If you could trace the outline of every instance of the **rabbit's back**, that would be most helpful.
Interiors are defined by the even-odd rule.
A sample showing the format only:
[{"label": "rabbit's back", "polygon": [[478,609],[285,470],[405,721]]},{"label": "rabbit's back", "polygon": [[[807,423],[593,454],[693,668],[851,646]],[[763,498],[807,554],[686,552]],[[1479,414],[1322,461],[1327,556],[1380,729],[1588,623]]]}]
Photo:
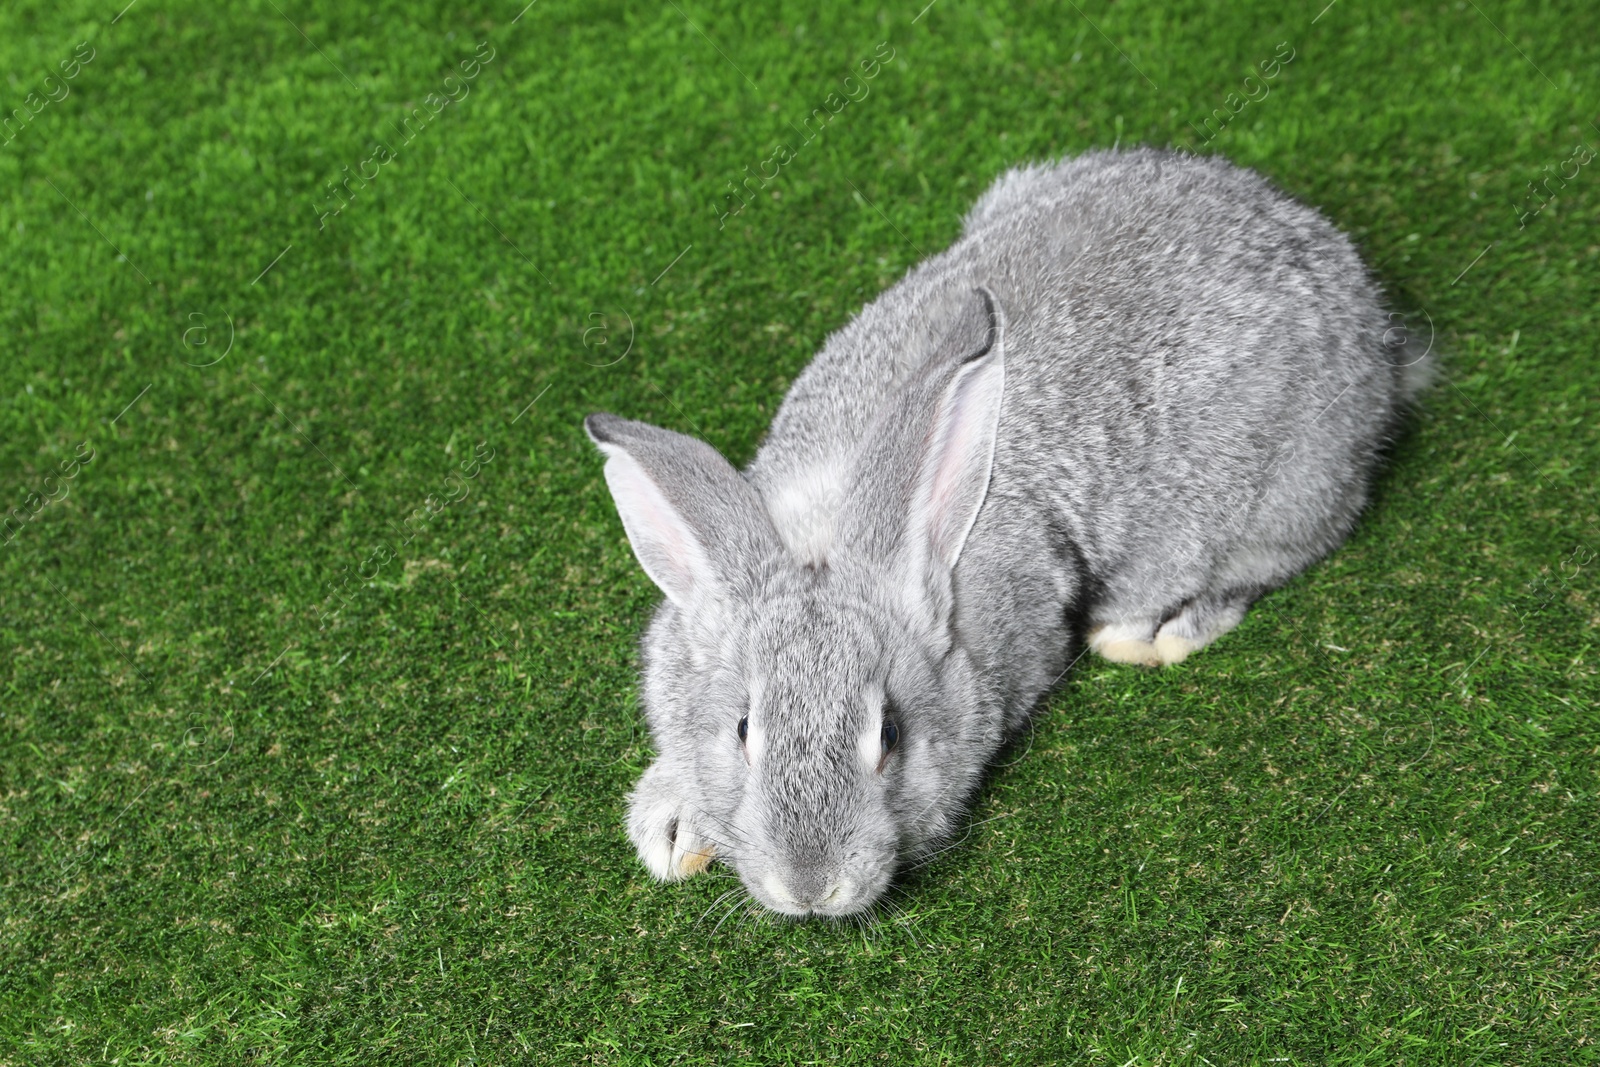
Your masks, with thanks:
[{"label": "rabbit's back", "polygon": [[1008,172],[976,203],[956,244],[918,266],[836,333],[794,383],[750,472],[789,548],[802,558],[826,557],[834,509],[871,417],[935,350],[977,285],[992,289],[1005,313],[1006,387],[990,491],[960,570],[995,597],[1042,552],[1057,552],[1063,537],[1107,603],[1169,604],[1239,565],[1269,588],[1341,541],[1365,499],[1367,482],[1409,386],[1398,350],[1383,343],[1390,324],[1375,287],[1350,242],[1316,211],[1291,200],[1257,175],[1217,159],[1147,150],[1097,153]]}]

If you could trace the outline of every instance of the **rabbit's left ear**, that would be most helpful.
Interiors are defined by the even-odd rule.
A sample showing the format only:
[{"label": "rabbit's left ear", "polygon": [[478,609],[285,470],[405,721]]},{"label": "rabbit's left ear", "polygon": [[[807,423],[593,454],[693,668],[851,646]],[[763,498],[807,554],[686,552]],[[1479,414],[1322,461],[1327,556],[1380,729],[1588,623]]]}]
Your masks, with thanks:
[{"label": "rabbit's left ear", "polygon": [[635,555],[648,576],[676,605],[687,610],[744,593],[781,552],[781,545],[754,488],[713,447],[691,437],[608,414],[593,414],[584,421],[587,433],[607,456],[604,474]]},{"label": "rabbit's left ear", "polygon": [[951,575],[988,493],[1005,384],[1003,314],[991,291],[973,291],[941,347],[921,373],[880,412],[868,436],[872,442],[859,460],[850,496],[841,516],[841,538],[863,557],[889,569],[905,591],[909,609],[933,625],[949,617]]}]

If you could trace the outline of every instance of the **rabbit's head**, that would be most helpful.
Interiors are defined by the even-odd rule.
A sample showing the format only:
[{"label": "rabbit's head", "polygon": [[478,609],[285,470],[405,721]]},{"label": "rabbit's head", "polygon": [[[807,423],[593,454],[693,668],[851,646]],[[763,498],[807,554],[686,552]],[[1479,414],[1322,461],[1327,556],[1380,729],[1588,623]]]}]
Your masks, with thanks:
[{"label": "rabbit's head", "polygon": [[629,832],[645,864],[660,878],[675,879],[702,869],[715,856],[731,866],[760,904],[789,915],[844,915],[866,910],[883,893],[897,869],[947,837],[1001,737],[999,698],[958,640],[952,574],[987,493],[1004,383],[1002,334],[992,297],[980,292],[962,350],[930,359],[867,426],[834,501],[819,501],[830,536],[803,561],[790,549],[755,487],[710,446],[687,436],[607,415],[590,415],[585,428],[607,457],[605,475],[636,557],[667,598],[644,639],[644,700],[659,754],[630,799]]}]

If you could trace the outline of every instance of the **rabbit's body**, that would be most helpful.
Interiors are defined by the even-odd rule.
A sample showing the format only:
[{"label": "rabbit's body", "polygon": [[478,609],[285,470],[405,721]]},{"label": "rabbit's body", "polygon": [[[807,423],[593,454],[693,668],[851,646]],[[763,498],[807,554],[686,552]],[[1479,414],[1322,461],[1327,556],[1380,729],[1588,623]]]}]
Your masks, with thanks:
[{"label": "rabbit's body", "polygon": [[[601,446],[633,465],[608,476],[642,562],[670,596],[646,639],[646,703],[662,757],[634,799],[630,831],[654,871],[675,877],[700,866],[714,848],[768,906],[798,914],[860,910],[882,891],[896,863],[947,832],[986,763],[1068,665],[1085,630],[1091,647],[1118,661],[1175,663],[1235,625],[1256,597],[1286,581],[1344,539],[1362,506],[1382,447],[1409,395],[1422,383],[1353,246],[1319,215],[1247,172],[1217,160],[1147,150],[1090,155],[1006,174],[975,206],[956,245],[922,263],[833,336],[794,384],[745,477],[714,471],[663,439],[631,439],[624,426],[590,423]],[[855,748],[864,768],[878,740],[882,758],[859,782],[829,744]],[[734,711],[743,769],[718,747]],[[659,493],[682,524],[651,534]],[[906,722],[901,772],[889,763]],[[862,812],[894,825],[887,837]]]},{"label": "rabbit's body", "polygon": [[[836,334],[795,382],[749,472],[791,551],[801,558],[825,558],[844,480],[873,414],[929,356],[977,286],[990,288],[1006,313],[1006,387],[989,493],[956,571],[958,624],[964,641],[1011,692],[1010,717],[1017,722],[1062,670],[1079,601],[1097,645],[1117,658],[1175,660],[1234,625],[1250,602],[1338,546],[1361,510],[1377,456],[1403,400],[1419,381],[1352,245],[1319,214],[1281,195],[1258,176],[1219,160],[1149,151],[1097,153],[1005,174],[973,209],[957,244],[921,264]],[[1159,627],[1174,641],[1153,645]]]}]

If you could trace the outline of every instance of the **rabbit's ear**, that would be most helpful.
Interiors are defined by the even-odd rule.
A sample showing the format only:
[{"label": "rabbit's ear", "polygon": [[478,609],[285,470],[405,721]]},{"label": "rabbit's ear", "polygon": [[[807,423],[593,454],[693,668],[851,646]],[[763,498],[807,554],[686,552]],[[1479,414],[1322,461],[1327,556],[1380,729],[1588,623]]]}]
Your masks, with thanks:
[{"label": "rabbit's ear", "polygon": [[[1004,387],[1004,351],[1000,310],[988,290],[979,289],[983,317],[982,344],[966,353],[946,386],[925,443],[912,494],[906,545],[913,553],[926,552],[930,558],[926,561],[947,571],[954,568],[988,490]],[[956,334],[974,332],[970,321],[958,324]]]},{"label": "rabbit's ear", "polygon": [[607,457],[604,474],[637,559],[651,580],[677,605],[686,609],[702,601],[740,593],[775,557],[781,546],[753,487],[714,448],[692,437],[607,414],[591,414],[585,421],[586,432]]},{"label": "rabbit's ear", "polygon": [[948,615],[950,578],[988,491],[1005,382],[1003,313],[990,291],[978,288],[963,307],[937,352],[914,380],[879,413],[868,436],[871,442],[859,458],[850,496],[841,516],[841,539],[856,552],[894,571],[915,611],[931,614],[930,623]]}]

